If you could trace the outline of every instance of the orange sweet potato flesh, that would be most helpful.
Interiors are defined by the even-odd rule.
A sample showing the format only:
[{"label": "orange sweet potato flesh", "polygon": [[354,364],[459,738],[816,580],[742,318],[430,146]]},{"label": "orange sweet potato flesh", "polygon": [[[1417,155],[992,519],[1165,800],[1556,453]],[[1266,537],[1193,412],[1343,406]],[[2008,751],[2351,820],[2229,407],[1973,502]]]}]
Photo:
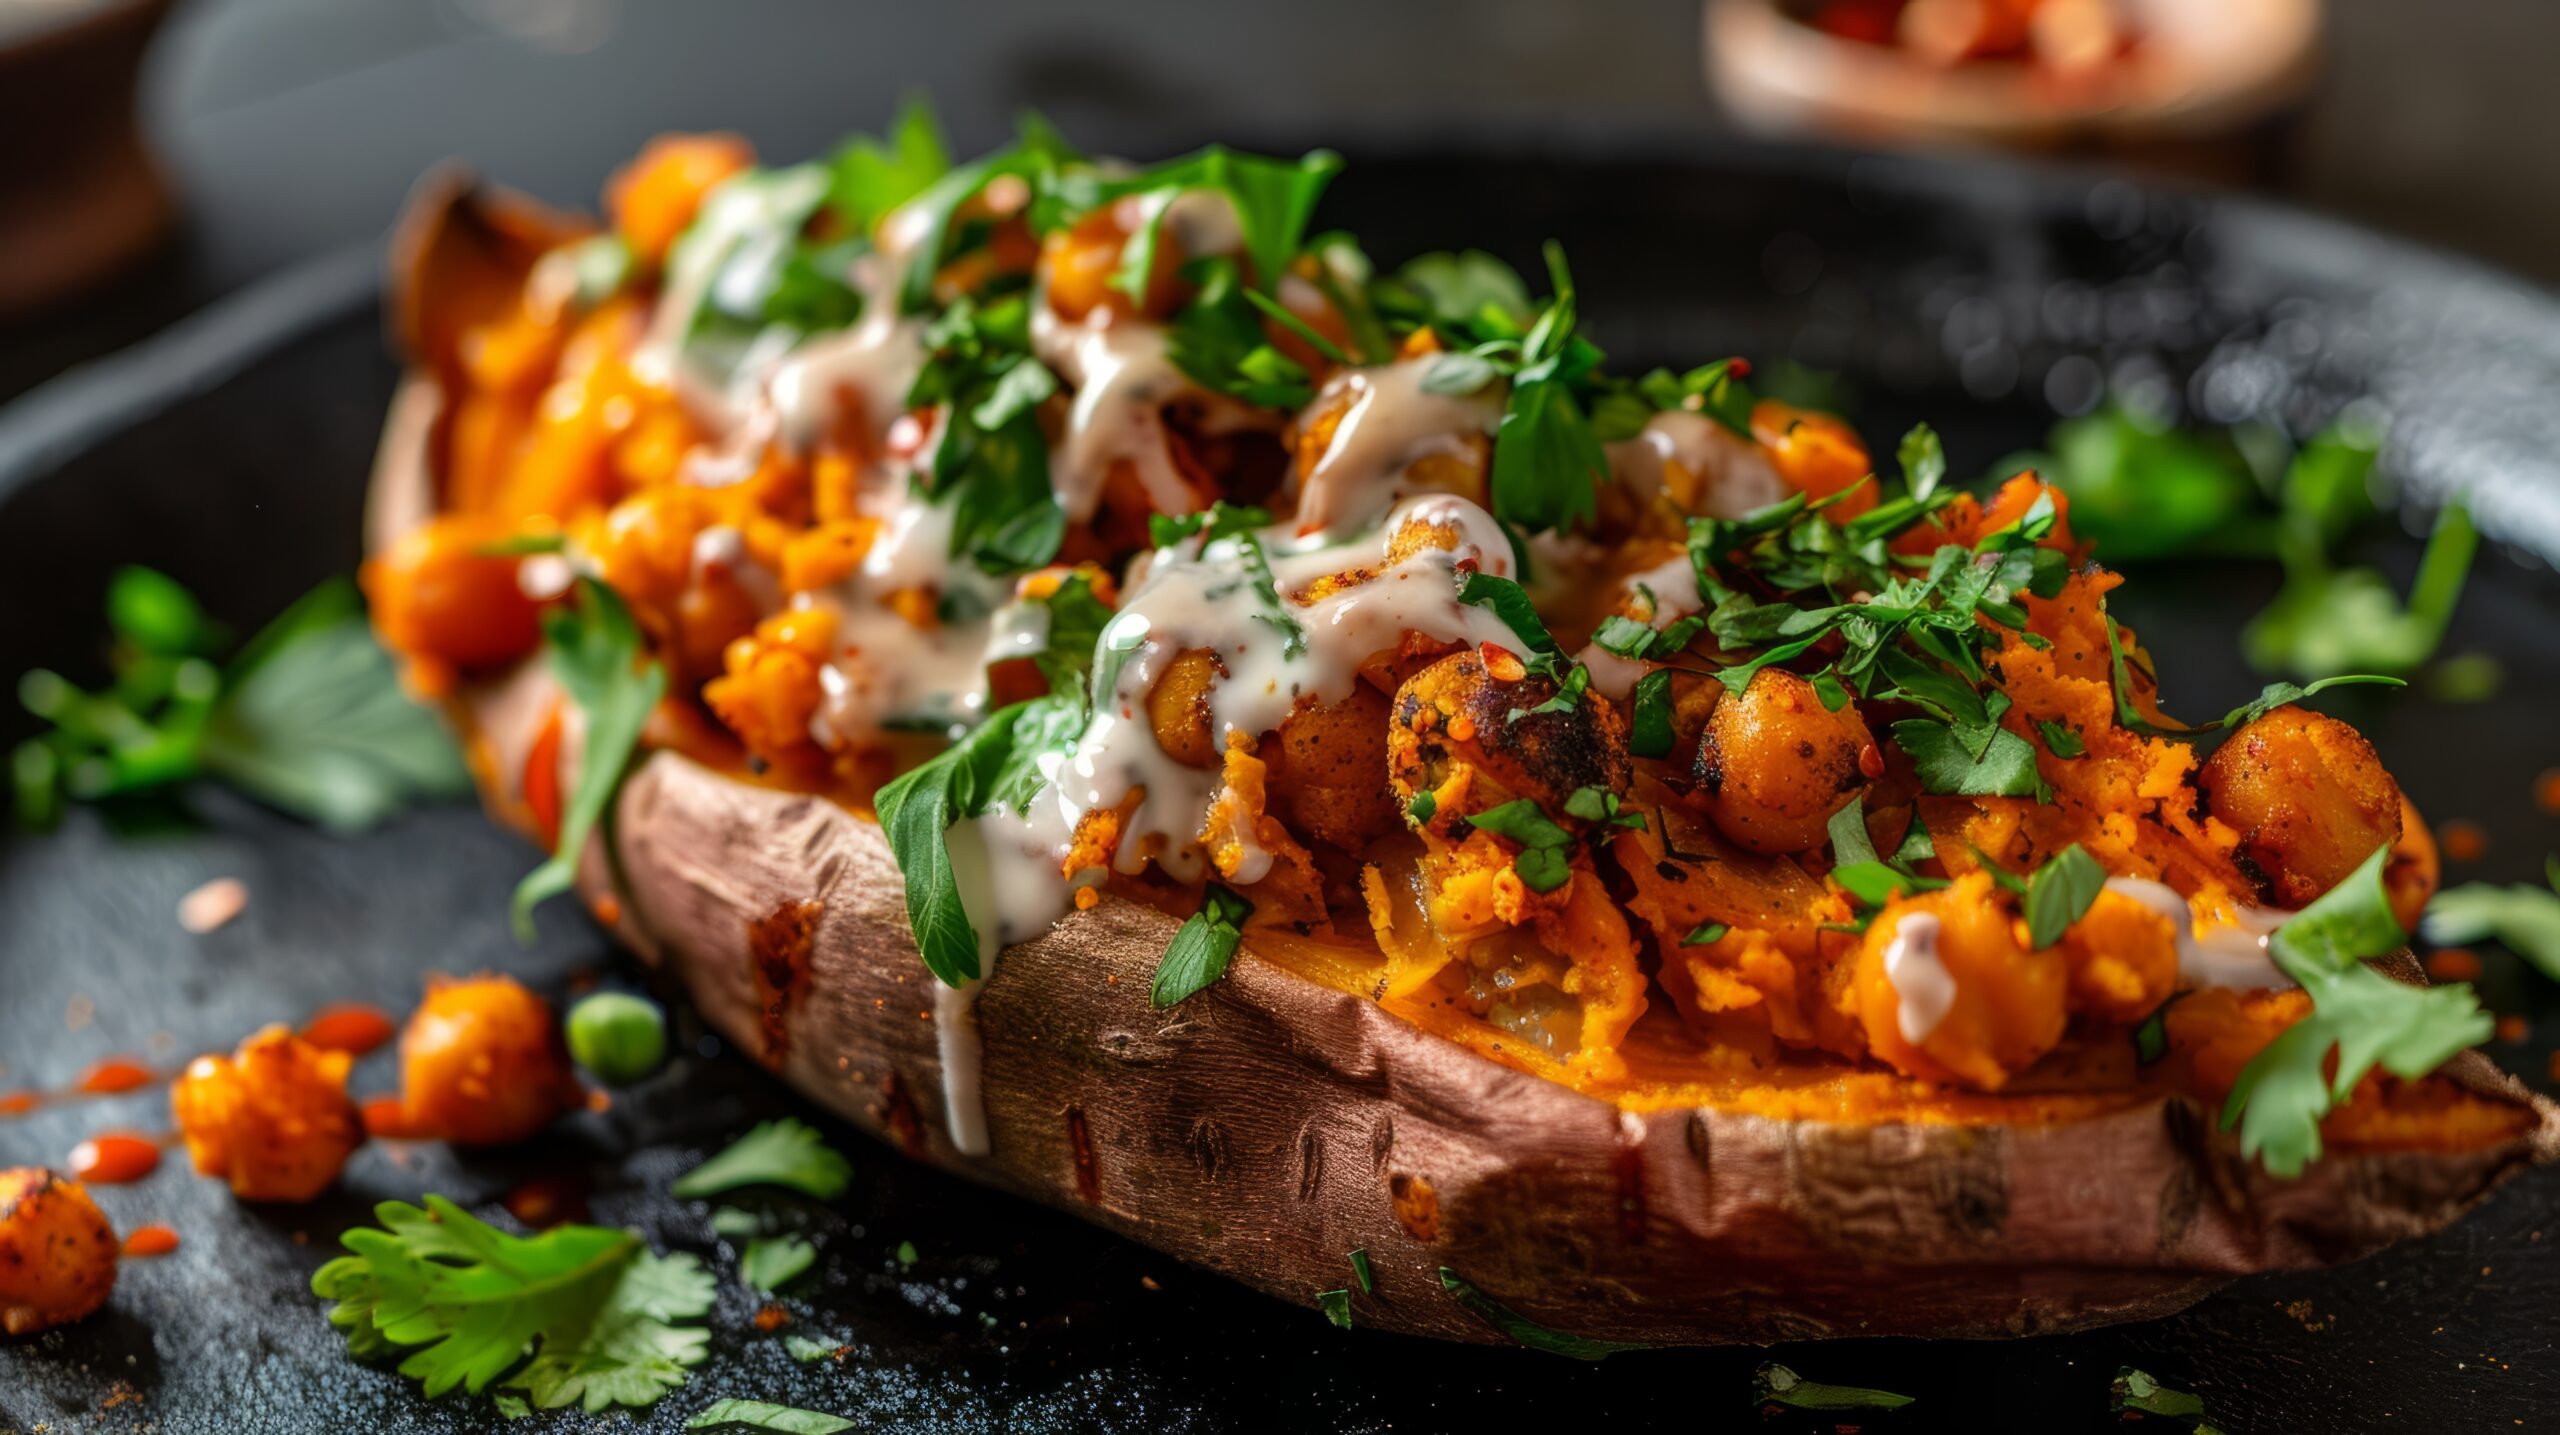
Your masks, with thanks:
[{"label": "orange sweet potato flesh", "polygon": [[[922,972],[907,929],[898,871],[876,823],[822,797],[751,783],[731,768],[661,747],[638,761],[618,796],[617,819],[582,862],[581,892],[619,906],[616,935],[685,985],[707,1021],[811,1098],[920,1160],[1055,1206],[1294,1302],[1341,1284],[1342,1251],[1368,1248],[1379,1286],[1355,1317],[1373,1326],[1471,1341],[1503,1337],[1442,1293],[1437,1272],[1449,1267],[1539,1324],[1589,1337],[1666,1343],[1761,1342],[1840,1335],[2031,1334],[2165,1313],[2241,1272],[2332,1263],[2448,1222],[2515,1170],[2560,1155],[2560,1114],[2469,1053],[2428,1084],[2429,1101],[2460,1117],[2458,1140],[2413,1143],[2394,1127],[2413,1108],[2390,1099],[2301,1179],[2281,1182],[2244,1162],[2202,1103],[2061,1046],[2049,1062],[2099,1074],[2024,1094],[1950,1092],[1814,1054],[1703,1051],[1661,1010],[1625,1031],[1625,1070],[1569,1086],[1474,1051],[1482,1030],[1412,994],[1386,996],[1378,954],[1257,928],[1225,977],[1168,1018],[1147,1007],[1146,988],[1179,919],[1116,890],[1004,955],[977,1000],[990,1154],[966,1155],[951,1142],[934,1025],[914,1019]],[[459,685],[448,706],[475,748],[491,808],[520,815],[523,758],[559,693],[538,663]],[[434,511],[433,451],[396,417],[376,479],[376,533],[395,532]],[[1797,998],[1825,1048],[1856,1050],[1864,1038],[1830,989]],[[1805,891],[1774,864],[1703,906]],[[1647,908],[1686,916],[1685,897],[1641,891],[1624,909],[1675,945]],[[783,926],[792,933],[791,980],[777,988],[757,954]],[[1765,940],[1820,943],[1829,935],[1772,922]],[[1848,982],[1846,941],[1824,981]]]}]

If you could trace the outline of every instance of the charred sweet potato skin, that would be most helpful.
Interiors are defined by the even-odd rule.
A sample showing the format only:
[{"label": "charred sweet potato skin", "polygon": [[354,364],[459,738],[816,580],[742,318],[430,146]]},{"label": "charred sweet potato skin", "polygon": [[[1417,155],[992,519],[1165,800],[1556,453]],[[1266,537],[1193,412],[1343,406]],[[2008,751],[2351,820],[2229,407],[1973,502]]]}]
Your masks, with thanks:
[{"label": "charred sweet potato skin", "polygon": [[81,1319],[105,1304],[115,1281],[119,1256],[115,1233],[83,1186],[48,1170],[30,1167],[0,1171],[0,1332],[17,1337]]}]

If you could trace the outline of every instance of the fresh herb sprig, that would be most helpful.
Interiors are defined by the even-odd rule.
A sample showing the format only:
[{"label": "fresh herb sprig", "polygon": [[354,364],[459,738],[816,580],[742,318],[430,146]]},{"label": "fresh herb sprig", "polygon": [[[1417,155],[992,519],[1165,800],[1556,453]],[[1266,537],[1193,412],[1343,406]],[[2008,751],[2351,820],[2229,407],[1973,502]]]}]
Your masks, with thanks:
[{"label": "fresh herb sprig", "polygon": [[2323,1153],[2319,1123],[2376,1065],[2407,1080],[2426,1075],[2458,1052],[2488,1038],[2493,1024],[2468,985],[2411,986],[2392,980],[2363,962],[2399,949],[2407,939],[2394,914],[2381,876],[2391,851],[2381,847],[2356,871],[2273,932],[2267,950],[2278,967],[2303,987],[2313,1001],[2311,1014],[2287,1029],[2243,1068],[2224,1106],[2222,1126],[2238,1128],[2243,1157],[2260,1159],[2271,1174],[2290,1178]]},{"label": "fresh herb sprig", "polygon": [[530,943],[534,936],[533,911],[542,900],[571,890],[591,835],[608,820],[611,804],[636,754],[643,728],[665,693],[668,678],[663,664],[646,656],[646,644],[629,609],[610,586],[583,575],[577,582],[573,604],[547,610],[542,621],[551,670],[586,722],[575,784],[563,809],[554,853],[519,882],[511,903],[511,918],[518,940]]},{"label": "fresh herb sprig", "polygon": [[1223,885],[1211,883],[1204,889],[1201,907],[1177,931],[1160,962],[1150,988],[1150,1004],[1159,1009],[1173,1007],[1222,978],[1241,942],[1243,924],[1253,911],[1252,903]]},{"label": "fresh herb sprig", "polygon": [[1754,1396],[1757,1403],[1781,1405],[1797,1409],[1821,1411],[1840,1411],[1866,1409],[1891,1410],[1912,1404],[1914,1397],[1868,1388],[1827,1384],[1805,1380],[1788,1366],[1770,1361],[1758,1367],[1754,1375]]},{"label": "fresh herb sprig", "polygon": [[826,1143],[821,1134],[796,1118],[784,1117],[760,1123],[732,1144],[676,1180],[669,1189],[679,1199],[698,1199],[754,1185],[774,1185],[823,1201],[840,1197],[851,1183],[851,1164]]},{"label": "fresh herb sprig", "polygon": [[2441,890],[2430,902],[2421,921],[2421,933],[2431,942],[2444,945],[2494,940],[2509,948],[2548,978],[2560,982],[2560,856],[2546,859],[2546,886],[2520,883],[2502,887],[2479,882]]},{"label": "fresh herb sprig", "polygon": [[560,1226],[531,1237],[513,1236],[472,1216],[442,1196],[428,1195],[423,1208],[390,1201],[375,1208],[381,1228],[357,1227],[341,1238],[350,1253],[326,1263],[312,1277],[313,1292],[336,1303],[328,1315],[361,1360],[400,1355],[400,1373],[421,1383],[430,1398],[459,1387],[477,1395],[501,1383],[544,1410],[579,1405],[592,1414],[615,1404],[648,1407],[682,1382],[708,1352],[709,1331],[680,1323],[706,1316],[714,1301],[713,1280],[690,1255],[657,1256],[635,1232],[582,1225]]},{"label": "fresh herb sprig", "polygon": [[50,730],[15,749],[12,766],[16,816],[29,829],[50,826],[65,799],[93,801],[157,791],[200,777],[212,778],[292,815],[344,832],[366,828],[419,801],[468,791],[470,777],[450,739],[432,715],[402,695],[394,666],[371,634],[353,585],[338,579],[311,591],[258,633],[223,665],[224,634],[183,586],[156,570],[127,566],[113,575],[107,599],[112,682],[101,691],[84,691],[50,670],[33,670],[19,679],[19,698]]}]

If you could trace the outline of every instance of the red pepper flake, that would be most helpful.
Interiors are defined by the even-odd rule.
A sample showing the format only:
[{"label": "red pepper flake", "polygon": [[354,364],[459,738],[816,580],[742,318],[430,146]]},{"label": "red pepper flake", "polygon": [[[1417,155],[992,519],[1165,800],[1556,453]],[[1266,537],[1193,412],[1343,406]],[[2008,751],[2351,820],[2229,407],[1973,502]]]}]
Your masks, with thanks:
[{"label": "red pepper flake", "polygon": [[130,1258],[149,1258],[170,1254],[180,1246],[180,1236],[170,1226],[155,1224],[136,1228],[126,1239],[123,1245],[123,1254]]},{"label": "red pepper flake", "polygon": [[767,1304],[754,1314],[753,1323],[760,1332],[769,1333],[790,1323],[792,1318],[789,1312],[779,1305]]},{"label": "red pepper flake", "polygon": [[2546,813],[2560,815],[2560,766],[2543,770],[2538,776],[2534,788],[2535,803]]},{"label": "red pepper flake", "polygon": [[2477,823],[2464,819],[2451,819],[2440,825],[2438,833],[2443,852],[2450,861],[2476,862],[2486,854],[2489,845],[2486,833]]},{"label": "red pepper flake", "polygon": [[1505,648],[1489,641],[1480,644],[1480,655],[1489,675],[1499,681],[1516,683],[1526,677],[1526,669],[1518,657]]},{"label": "red pepper flake", "polygon": [[79,1093],[99,1095],[124,1093],[148,1085],[159,1078],[152,1070],[127,1057],[111,1057],[92,1066],[74,1086]]},{"label": "red pepper flake", "polygon": [[85,1182],[106,1185],[131,1183],[147,1176],[160,1164],[160,1147],[156,1141],[133,1132],[105,1132],[75,1146],[69,1156],[68,1167],[75,1178]]},{"label": "red pepper flake", "polygon": [[401,1098],[396,1094],[384,1094],[365,1099],[360,1106],[361,1120],[369,1136],[380,1139],[395,1140],[425,1139],[425,1134],[412,1127]]},{"label": "red pepper flake", "polygon": [[2467,948],[2446,948],[2431,954],[2425,959],[2425,968],[2431,979],[2441,982],[2469,982],[2478,980],[2484,967],[2477,955]]},{"label": "red pepper flake", "polygon": [[2496,1033],[2499,1039],[2511,1044],[2524,1042],[2529,1034],[2529,1025],[2525,1017],[2515,1014],[2500,1016],[2496,1025]]},{"label": "red pepper flake", "polygon": [[323,1007],[303,1026],[303,1039],[323,1049],[363,1055],[384,1046],[396,1033],[396,1025],[388,1015],[378,1008],[365,1003],[340,1003]]},{"label": "red pepper flake", "polygon": [[0,1094],[0,1119],[21,1116],[36,1109],[41,1103],[41,1098],[34,1092],[21,1090]]}]

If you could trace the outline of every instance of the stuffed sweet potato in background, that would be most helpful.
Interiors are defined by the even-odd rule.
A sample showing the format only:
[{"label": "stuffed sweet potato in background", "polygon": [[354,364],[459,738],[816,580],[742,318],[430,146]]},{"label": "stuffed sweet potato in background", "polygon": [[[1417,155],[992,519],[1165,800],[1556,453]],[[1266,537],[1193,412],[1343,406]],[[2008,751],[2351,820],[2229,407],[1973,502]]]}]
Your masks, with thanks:
[{"label": "stuffed sweet potato in background", "polygon": [[[1940,1091],[1880,1075],[1849,1097],[1815,1087],[1791,1099],[1678,1100],[1717,1081],[1656,1083],[1672,1099],[1600,1098],[1466,1049],[1343,975],[1339,953],[1272,929],[1252,929],[1226,977],[1168,1013],[1150,1008],[1146,990],[1180,920],[1131,890],[1105,890],[1050,932],[1008,950],[977,1002],[989,1153],[969,1156],[953,1143],[931,978],[910,939],[898,868],[877,825],[851,807],[781,786],[787,764],[752,773],[729,736],[665,710],[579,880],[623,941],[680,977],[713,1024],[819,1101],[921,1158],[1053,1203],[1294,1301],[1346,1284],[1346,1252],[1367,1248],[1379,1281],[1362,1323],[1478,1340],[1496,1332],[1442,1291],[1446,1268],[1552,1330],[1629,1342],[1772,1340],[1850,1333],[1995,1334],[2064,1328],[2173,1310],[2234,1273],[2343,1259],[2449,1220],[2504,1175],[2555,1150],[2553,1114],[2468,1052],[2433,1079],[2462,1120],[2336,1150],[2295,1181],[2255,1169],[2194,1097],[2103,1085],[2031,1092]],[[532,252],[509,208],[453,189],[425,194],[409,231],[408,337],[418,366],[396,409],[376,480],[375,543],[387,546],[457,500],[443,480],[465,365],[443,284],[472,296],[520,287]],[[443,686],[494,810],[548,839],[578,757],[551,674],[537,661],[490,664],[462,638]],[[1654,1028],[1619,1028],[1639,1065]],[[1737,746],[1755,730],[1726,719]]]}]

